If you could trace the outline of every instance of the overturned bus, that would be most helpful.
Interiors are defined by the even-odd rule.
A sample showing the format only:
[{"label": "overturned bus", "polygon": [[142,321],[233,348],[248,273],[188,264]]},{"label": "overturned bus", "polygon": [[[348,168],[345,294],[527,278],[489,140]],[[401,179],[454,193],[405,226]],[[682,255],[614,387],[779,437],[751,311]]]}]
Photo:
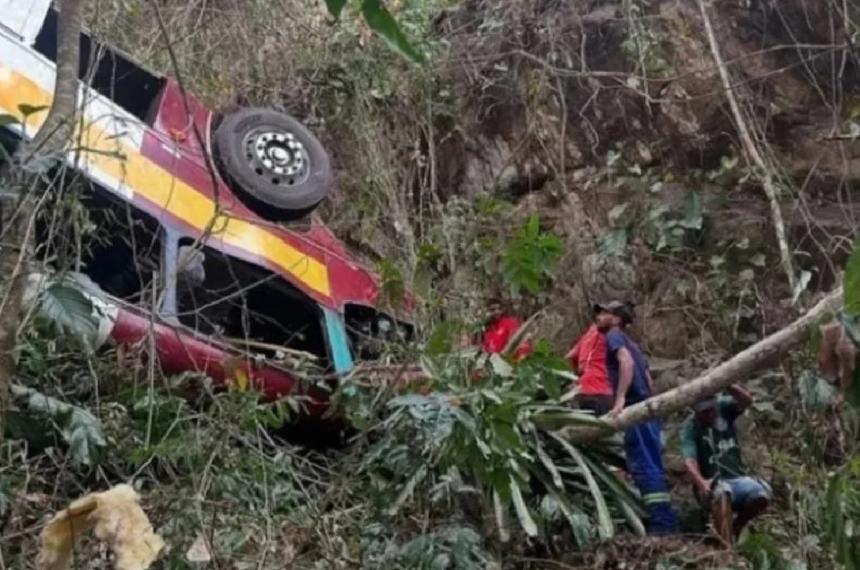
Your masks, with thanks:
[{"label": "overturned bus", "polygon": [[[380,339],[408,322],[409,298],[392,304],[400,308],[382,311],[378,278],[358,262],[312,211],[330,190],[332,170],[324,148],[307,128],[287,114],[267,109],[242,109],[227,113],[215,113],[182,89],[175,79],[151,73],[120,52],[82,32],[79,101],[81,117],[72,148],[65,157],[67,168],[78,178],[76,202],[84,206],[89,232],[77,237],[56,229],[49,217],[40,218],[37,230],[41,258],[56,260],[72,247],[75,257],[76,283],[96,307],[98,344],[111,339],[122,346],[146,341],[153,345],[164,372],[200,371],[222,384],[240,376],[270,399],[293,393],[299,373],[284,364],[283,353],[307,354],[321,369],[336,376],[348,372],[358,358],[372,357]],[[0,135],[8,152],[38,131],[51,102],[55,78],[57,14],[48,0],[0,0],[0,115],[6,115]]]}]

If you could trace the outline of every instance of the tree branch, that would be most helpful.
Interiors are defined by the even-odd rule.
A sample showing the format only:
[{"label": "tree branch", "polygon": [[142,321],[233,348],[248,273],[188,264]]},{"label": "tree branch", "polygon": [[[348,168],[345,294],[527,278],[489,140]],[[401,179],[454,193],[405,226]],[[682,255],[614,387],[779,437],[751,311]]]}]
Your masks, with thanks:
[{"label": "tree branch", "polygon": [[829,294],[805,314],[789,325],[744,350],[733,357],[685,384],[627,408],[618,417],[605,419],[606,429],[572,429],[565,434],[571,441],[586,441],[594,437],[621,430],[657,418],[661,418],[689,407],[702,399],[715,394],[732,384],[747,381],[752,373],[779,358],[807,340],[811,327],[823,316],[842,306],[842,287]]},{"label": "tree branch", "polygon": [[734,93],[728,70],[723,60],[710,18],[707,11],[706,0],[697,0],[701,12],[710,48],[722,82],[726,97],[728,101],[745,151],[749,158],[759,171],[762,185],[770,206],[772,219],[780,252],[781,265],[786,275],[790,289],[794,293],[796,282],[791,255],[786,236],[785,226],[779,201],[779,192],[774,182],[774,176],[772,170],[767,164],[752,137]]},{"label": "tree branch", "polygon": [[[0,442],[3,438],[6,412],[9,405],[9,389],[15,375],[16,363],[14,358],[26,272],[21,261],[32,257],[32,230],[38,209],[36,201],[30,194],[36,185],[38,176],[8,163],[0,174],[0,181],[5,186],[18,189],[18,196],[0,200],[0,224],[7,241],[14,242],[16,247],[0,247],[0,274],[5,282],[4,293],[0,302]],[[52,105],[42,126],[29,144],[21,143],[17,158],[19,163],[25,162],[38,153],[52,153],[62,151],[72,138],[79,88],[78,76],[80,51],[80,34],[85,0],[62,0],[58,23],[58,45],[57,70]]]}]

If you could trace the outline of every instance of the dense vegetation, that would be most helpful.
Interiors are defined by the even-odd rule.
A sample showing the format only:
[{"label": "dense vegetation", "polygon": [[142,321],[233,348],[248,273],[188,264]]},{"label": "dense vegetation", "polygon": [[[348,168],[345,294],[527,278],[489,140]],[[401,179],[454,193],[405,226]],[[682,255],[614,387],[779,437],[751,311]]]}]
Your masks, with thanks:
[{"label": "dense vegetation", "polygon": [[[759,1],[715,4],[709,8],[740,112],[761,161],[751,160],[749,143],[741,140],[695,3],[638,0],[581,2],[497,1],[299,2],[91,0],[86,25],[148,66],[176,76],[215,108],[257,104],[286,109],[321,134],[337,167],[337,192],[320,214],[381,276],[390,303],[407,287],[419,297],[416,343],[386,346],[383,363],[420,365],[426,381],[406,390],[391,373],[355,372],[332,397],[353,428],[322,447],[313,427],[291,425],[301,402],[262,404],[248,391],[215,392],[204,377],[165,377],[143,357],[146,349],[91,352],[83,342],[91,307],[60,284],[46,293],[38,317],[27,320],[18,341],[14,408],[0,452],[0,568],[31,568],[44,517],[88,491],[132,481],[167,549],[159,563],[165,568],[700,568],[808,569],[860,567],[858,417],[855,397],[834,412],[832,386],[820,378],[814,358],[816,342],[746,382],[757,401],[741,430],[747,462],[775,485],[776,503],[749,531],[734,554],[721,550],[701,525],[677,455],[677,417],[667,418],[667,456],[675,501],[685,516],[685,536],[662,540],[642,538],[641,505],[616,470],[620,454],[613,438],[571,444],[566,432],[594,423],[561,400],[572,377],[560,355],[586,326],[591,301],[613,296],[633,297],[641,307],[636,333],[649,353],[661,389],[676,386],[783,326],[846,276],[846,324],[855,332],[860,254],[849,260],[856,234],[860,117],[860,9],[852,2]],[[530,319],[537,352],[518,365],[458,346],[462,333],[474,333],[500,299]],[[94,232],[69,191],[39,214],[64,219],[58,231]],[[777,187],[793,269],[787,278],[765,186]],[[96,542],[83,546],[80,568],[110,567]]]}]

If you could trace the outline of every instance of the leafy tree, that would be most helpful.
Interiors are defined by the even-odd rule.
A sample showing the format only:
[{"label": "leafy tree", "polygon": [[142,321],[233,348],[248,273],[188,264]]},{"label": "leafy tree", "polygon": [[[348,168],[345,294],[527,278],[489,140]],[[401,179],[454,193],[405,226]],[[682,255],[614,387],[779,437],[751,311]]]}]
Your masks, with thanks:
[{"label": "leafy tree", "polygon": [[[422,63],[425,59],[422,53],[415,49],[400,28],[391,13],[380,0],[362,0],[358,7],[358,11],[371,30],[381,37],[392,49],[404,57],[417,63]],[[348,2],[344,0],[326,0],[326,5],[329,12],[335,19],[339,19]]]}]

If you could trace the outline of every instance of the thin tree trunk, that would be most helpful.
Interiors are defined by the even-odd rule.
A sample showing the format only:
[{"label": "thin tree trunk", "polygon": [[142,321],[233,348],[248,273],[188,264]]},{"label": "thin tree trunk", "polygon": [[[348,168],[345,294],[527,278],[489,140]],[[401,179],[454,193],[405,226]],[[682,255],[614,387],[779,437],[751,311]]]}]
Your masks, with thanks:
[{"label": "thin tree trunk", "polygon": [[[829,294],[805,314],[789,325],[746,349],[700,376],[676,388],[629,407],[616,417],[606,419],[606,432],[619,431],[652,419],[661,418],[686,409],[702,399],[713,395],[732,384],[748,381],[755,371],[784,356],[808,339],[810,331],[819,319],[828,313],[836,310],[843,304],[841,287]],[[601,434],[601,430],[585,429],[575,429],[568,432],[568,437],[574,441],[585,441]]]},{"label": "thin tree trunk", "polygon": [[4,244],[16,244],[0,247],[0,278],[6,279],[5,288],[0,305],[0,442],[4,435],[6,411],[9,405],[9,389],[15,374],[15,351],[22,298],[27,276],[26,268],[32,256],[32,245],[29,238],[32,217],[36,215],[34,190],[39,186],[38,177],[19,167],[39,154],[64,152],[72,137],[79,87],[78,78],[80,35],[85,0],[63,0],[60,5],[58,28],[58,47],[57,70],[52,104],[42,127],[30,143],[23,141],[13,164],[0,177],[3,188],[16,191],[16,197],[2,204],[0,219]]},{"label": "thin tree trunk", "polygon": [[779,249],[782,268],[786,275],[789,286],[794,294],[796,282],[791,254],[787,240],[784,222],[779,200],[779,192],[774,182],[774,176],[772,170],[767,164],[752,137],[734,93],[730,76],[721,54],[718,42],[708,13],[706,0],[697,0],[699,5],[711,51],[721,79],[725,93],[731,109],[742,144],[747,155],[759,172],[759,177],[770,206],[772,219]]}]

